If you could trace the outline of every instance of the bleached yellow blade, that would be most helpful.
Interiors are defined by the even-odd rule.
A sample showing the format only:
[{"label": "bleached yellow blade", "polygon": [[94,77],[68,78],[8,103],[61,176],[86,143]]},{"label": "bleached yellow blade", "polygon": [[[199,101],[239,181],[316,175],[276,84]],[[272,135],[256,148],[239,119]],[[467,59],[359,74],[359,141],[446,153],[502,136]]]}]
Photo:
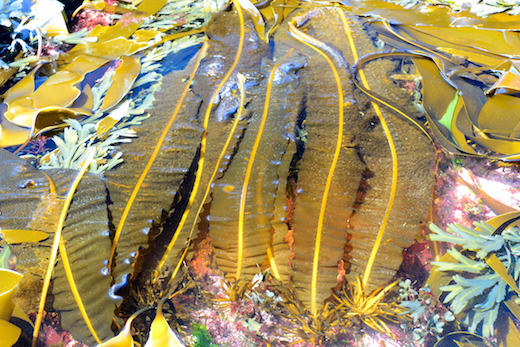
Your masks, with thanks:
[{"label": "bleached yellow blade", "polygon": [[15,325],[10,323],[9,322],[4,320],[0,320],[0,345],[3,347],[10,347],[14,345],[17,341],[21,333],[21,329]]},{"label": "bleached yellow blade", "polygon": [[133,319],[129,318],[126,323],[124,328],[119,334],[105,342],[102,343],[96,346],[99,347],[135,347],[134,341],[132,337],[131,330],[131,323]]},{"label": "bleached yellow blade", "polygon": [[48,238],[49,234],[45,232],[32,230],[8,229],[4,230],[0,230],[0,233],[5,241],[10,244],[16,244],[26,242],[38,242],[44,240]]},{"label": "bleached yellow blade", "polygon": [[183,347],[185,346],[179,339],[175,333],[170,327],[168,323],[162,313],[162,307],[166,299],[162,299],[159,304],[157,314],[151,326],[150,335],[148,340],[145,345],[145,347]]},{"label": "bleached yellow blade", "polygon": [[[15,271],[10,270],[6,269],[0,269],[0,320],[4,320],[8,321],[10,317],[15,306],[12,300],[15,290],[23,276],[23,275]],[[3,332],[0,328],[0,336]]]},{"label": "bleached yellow blade", "polygon": [[136,312],[131,316],[127,320],[124,327],[119,334],[112,338],[96,346],[97,347],[133,347],[135,346],[131,331],[131,325],[134,319],[141,313],[150,308],[151,307],[146,307]]}]

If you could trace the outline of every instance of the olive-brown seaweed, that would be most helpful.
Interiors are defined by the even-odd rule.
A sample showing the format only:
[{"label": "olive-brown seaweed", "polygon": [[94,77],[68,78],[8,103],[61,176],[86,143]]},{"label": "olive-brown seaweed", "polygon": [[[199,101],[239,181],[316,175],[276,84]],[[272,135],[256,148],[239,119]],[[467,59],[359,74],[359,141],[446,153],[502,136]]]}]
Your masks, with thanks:
[{"label": "olive-brown seaweed", "polygon": [[[97,175],[90,174],[83,177],[68,213],[63,230],[63,238],[66,243],[69,260],[79,292],[93,326],[100,339],[105,339],[113,335],[110,329],[115,303],[108,295],[111,279],[107,272],[105,263],[110,254],[110,245],[106,199],[106,188]],[[24,160],[2,149],[0,153],[1,164],[0,169],[0,208],[2,212],[0,220],[3,229],[31,229],[44,231],[54,235],[64,196],[78,171],[69,169],[55,169],[47,171],[48,176],[30,165]],[[90,333],[72,296],[61,259],[59,257],[55,270],[52,292],[54,296],[54,307],[62,312],[62,326],[86,343],[95,343],[94,339]],[[50,248],[51,239],[37,245],[25,244],[13,246],[13,254],[21,254],[17,266],[39,280],[35,283],[27,282],[27,285],[38,285],[44,274],[42,269],[47,266]],[[51,193],[49,177],[56,187],[56,195]],[[34,307],[23,307],[29,311]]]}]

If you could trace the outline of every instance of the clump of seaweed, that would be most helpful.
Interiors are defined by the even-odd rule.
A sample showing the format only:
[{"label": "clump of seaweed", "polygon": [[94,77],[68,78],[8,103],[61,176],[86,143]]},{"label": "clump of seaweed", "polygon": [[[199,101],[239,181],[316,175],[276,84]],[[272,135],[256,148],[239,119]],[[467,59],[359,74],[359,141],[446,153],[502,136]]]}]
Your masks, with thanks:
[{"label": "clump of seaweed", "polygon": [[363,284],[358,276],[356,283],[351,283],[344,285],[340,295],[333,294],[335,304],[334,308],[338,315],[343,321],[353,325],[361,326],[365,325],[379,332],[392,336],[394,335],[387,323],[395,323],[393,324],[403,323],[407,318],[401,315],[406,310],[394,301],[388,301],[387,295],[395,286],[398,282],[394,282],[378,289],[369,294],[365,289]]},{"label": "clump of seaweed", "polygon": [[193,335],[193,347],[217,347],[217,345],[212,343],[213,339],[208,333],[207,331],[207,327],[205,325],[194,323],[193,325],[192,323]]},{"label": "clump of seaweed", "polygon": [[399,282],[399,305],[407,309],[403,314],[408,315],[413,319],[413,324],[400,325],[406,331],[412,330],[412,344],[422,346],[428,341],[434,338],[439,341],[441,335],[445,332],[445,326],[455,320],[453,313],[440,304],[428,285],[418,290],[415,290],[410,279]]},{"label": "clump of seaweed", "polygon": [[465,2],[461,1],[439,0],[428,0],[424,1],[416,0],[392,0],[392,2],[402,6],[406,9],[422,6],[423,4],[434,6],[443,5],[450,8],[452,11],[457,12],[468,11],[482,17],[486,17],[492,14],[506,12],[510,15],[515,15],[520,14],[520,8],[517,2],[511,1],[513,2],[494,0],[487,0],[483,1],[479,0],[473,0]]},{"label": "clump of seaweed", "polygon": [[135,137],[135,132],[129,129],[121,129],[111,132],[109,136],[104,138],[96,131],[96,127],[92,124],[87,124],[83,125],[74,119],[66,119],[65,122],[71,126],[64,129],[63,139],[59,136],[55,136],[51,139],[55,142],[57,148],[42,159],[42,165],[39,169],[65,168],[79,169],[89,153],[89,148],[95,148],[95,155],[90,164],[89,171],[95,173],[100,173],[110,169],[123,161],[121,157],[123,153],[119,152],[110,158],[107,158],[114,149],[116,144],[124,142],[129,142],[131,137]]},{"label": "clump of seaweed", "polygon": [[[510,298],[512,293],[518,292],[518,282],[520,274],[520,230],[517,226],[508,228],[501,233],[494,234],[495,229],[487,223],[474,223],[475,228],[469,228],[459,224],[451,224],[446,232],[431,223],[430,228],[434,233],[429,237],[433,240],[452,243],[464,248],[461,250],[454,247],[447,251],[452,261],[439,261],[431,263],[437,267],[436,271],[446,272],[454,276],[451,284],[439,288],[449,294],[443,299],[444,303],[450,303],[450,307],[454,314],[467,313],[463,321],[468,327],[468,331],[472,333],[478,330],[479,324],[483,324],[481,330],[484,337],[493,336],[495,331],[495,323],[497,319],[500,305]],[[505,273],[500,272],[501,268],[505,269]],[[513,281],[508,280],[509,276],[512,276]]]}]

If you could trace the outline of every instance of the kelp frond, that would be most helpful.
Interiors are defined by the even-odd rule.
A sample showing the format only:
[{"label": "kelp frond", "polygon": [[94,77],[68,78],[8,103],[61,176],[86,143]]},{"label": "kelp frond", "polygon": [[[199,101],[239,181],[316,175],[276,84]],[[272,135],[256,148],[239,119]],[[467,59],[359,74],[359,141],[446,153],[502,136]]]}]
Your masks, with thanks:
[{"label": "kelp frond", "polygon": [[[200,156],[198,162],[194,185],[185,211],[177,229],[176,234],[169,244],[165,253],[156,269],[153,282],[155,282],[170,252],[174,246],[178,238],[178,236],[187,217],[189,211],[192,206],[200,186],[205,160],[207,136],[208,128],[210,117],[214,103],[222,88],[229,79],[239,62],[244,44],[245,30],[245,22],[243,12],[238,0],[233,0],[233,3],[239,15],[240,27],[240,36],[236,54],[230,68],[217,87],[214,91],[211,97],[206,110],[203,123],[204,133],[203,131],[200,148]],[[182,262],[180,260],[171,278],[173,278]]]},{"label": "kelp frond", "polygon": [[186,87],[169,121],[165,126],[163,132],[159,138],[152,154],[149,159],[147,164],[134,187],[132,192],[128,199],[120,221],[115,232],[109,264],[108,268],[111,269],[113,263],[118,242],[122,232],[126,219],[144,181],[157,156],[166,137],[183,103],[185,97],[189,89],[200,60],[205,49],[201,49],[195,69],[191,75],[189,80],[186,85]]},{"label": "kelp frond", "polygon": [[[385,119],[377,103],[373,102],[372,103],[373,108],[377,115],[385,133],[391,153],[392,161],[392,179],[391,188],[386,210],[381,222],[379,232],[375,241],[369,258],[366,265],[365,272],[363,277],[362,286],[365,287],[369,281],[370,275],[375,259],[384,236],[385,230],[387,224],[392,210],[397,189],[398,169],[398,164],[396,147],[392,135]],[[346,19],[342,10],[338,10],[342,19],[344,26],[344,30],[347,35],[351,50],[355,61],[358,61],[358,55],[347,19]],[[363,70],[358,71],[365,89],[370,90],[368,83]]]},{"label": "kelp frond", "polygon": [[[65,241],[62,235],[60,235],[59,250],[60,256],[61,256],[67,280],[70,286],[73,297],[76,302],[87,327],[97,341],[100,342],[95,330],[86,311],[86,309],[73,276],[73,273],[65,246]],[[89,163],[94,160],[95,154],[93,149],[88,149],[87,156],[87,160],[83,164],[84,166],[89,167]],[[45,173],[44,174],[49,182],[50,192],[52,195],[56,195],[56,188],[54,183],[52,179]],[[81,177],[79,173],[77,179],[79,184],[84,171]],[[75,184],[75,180],[71,187],[71,191]]]},{"label": "kelp frond", "polygon": [[289,22],[289,31],[296,39],[314,50],[322,56],[328,63],[334,75],[338,91],[338,132],[336,144],[332,161],[329,170],[320,208],[318,224],[316,234],[315,249],[313,263],[311,291],[311,312],[316,317],[318,309],[318,304],[316,299],[317,293],[317,286],[321,245],[321,240],[323,231],[323,227],[328,197],[332,181],[338,160],[343,140],[343,125],[344,121],[343,100],[343,91],[341,81],[339,75],[333,62],[322,50],[325,45],[321,42],[309,36],[297,29],[300,22],[305,20],[298,17]]},{"label": "kelp frond", "polygon": [[[35,326],[33,336],[32,346],[35,347],[39,332],[39,331],[43,316],[44,308],[56,260],[59,246],[62,241],[62,231],[66,216],[76,190],[82,178],[87,170],[94,155],[94,150],[90,150],[90,152],[77,175],[70,188],[65,199],[56,230],[51,253],[49,259],[49,263],[44,280],[37,317],[36,318]],[[93,330],[92,332],[93,336],[99,341],[97,336]]]}]

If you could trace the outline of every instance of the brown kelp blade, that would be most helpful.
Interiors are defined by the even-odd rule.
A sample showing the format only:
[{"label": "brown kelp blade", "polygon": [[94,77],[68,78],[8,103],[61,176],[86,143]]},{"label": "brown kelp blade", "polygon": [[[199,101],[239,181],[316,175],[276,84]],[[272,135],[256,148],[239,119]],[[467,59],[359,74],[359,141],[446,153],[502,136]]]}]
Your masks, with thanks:
[{"label": "brown kelp blade", "polygon": [[291,118],[285,119],[284,98],[272,93],[273,87],[276,90],[281,81],[274,82],[274,76],[281,73],[280,66],[286,62],[287,56],[278,59],[276,64],[272,67],[268,78],[257,87],[251,88],[251,92],[264,96],[255,98],[247,107],[251,114],[248,126],[237,152],[223,177],[216,181],[212,200],[210,227],[216,261],[220,269],[226,273],[229,281],[250,280],[266,257],[271,237],[270,229],[277,181],[276,171],[287,142],[285,129]]},{"label": "brown kelp blade", "polygon": [[[305,50],[308,60],[309,67],[302,70],[302,82],[308,78],[307,114],[305,121],[305,129],[307,133],[306,148],[298,170],[298,192],[293,219],[293,230],[294,243],[292,249],[295,255],[291,261],[295,268],[292,277],[299,294],[299,297],[315,317],[322,303],[330,294],[330,289],[337,284],[338,262],[342,259],[346,240],[347,219],[350,215],[364,166],[359,159],[352,145],[351,123],[345,120],[357,111],[351,102],[353,98],[352,84],[347,84],[350,78],[344,62],[337,52],[317,39],[302,32],[294,25],[300,21],[296,18],[289,24],[292,37],[310,47]],[[333,11],[323,10],[306,15],[313,17],[306,29],[325,34],[323,24],[329,26],[332,19],[340,26],[340,21]],[[319,20],[323,18],[328,18],[323,22]],[[344,112],[348,116],[344,120]]]},{"label": "brown kelp blade", "polygon": [[[90,164],[95,154],[93,150],[91,150],[81,168],[75,177],[68,190],[59,209],[60,213],[53,240],[47,268],[45,275],[38,309],[33,334],[32,346],[35,347],[38,339],[43,316],[52,277],[58,253],[58,249],[61,249],[62,262],[74,296],[79,299],[77,292],[77,288],[71,276],[71,272],[69,260],[63,245],[64,241],[62,235],[65,220],[74,195],[79,184]],[[84,307],[82,301],[78,299],[77,303],[87,325],[91,333],[97,342],[100,342],[99,338],[93,329],[89,318],[85,313]],[[56,195],[55,187],[54,183],[51,183],[50,194]]]},{"label": "brown kelp blade", "polygon": [[[156,276],[166,269],[170,270],[171,281],[178,273],[182,260],[186,257],[185,240],[193,237],[203,205],[208,202],[208,198],[213,188],[212,183],[226,168],[240,138],[240,134],[245,126],[245,122],[238,123],[244,116],[242,110],[245,99],[234,92],[245,81],[239,81],[241,75],[235,71],[240,70],[253,81],[258,73],[254,69],[255,65],[266,50],[266,46],[260,43],[259,47],[251,46],[245,46],[244,42],[258,40],[251,21],[245,21],[242,11],[238,3],[234,2],[236,12],[226,12],[215,14],[212,18],[206,30],[210,38],[207,55],[201,65],[201,74],[195,78],[194,90],[208,102],[202,112],[205,132],[203,136],[195,180],[188,205],[177,228],[176,234],[170,243],[157,270]],[[226,62],[220,62],[220,57],[224,52],[235,58]],[[213,71],[214,59],[224,66],[218,71]],[[213,106],[219,98],[219,104],[212,113]],[[234,120],[230,119],[236,108],[240,111],[234,115]],[[241,59],[243,55],[247,55],[248,59]]]},{"label": "brown kelp blade", "polygon": [[133,272],[132,266],[140,249],[147,249],[152,236],[148,234],[155,224],[162,225],[163,211],[169,212],[174,201],[175,196],[196,154],[200,141],[202,130],[196,116],[200,99],[187,89],[188,85],[181,83],[190,72],[174,71],[164,77],[162,90],[156,93],[154,106],[150,111],[151,117],[141,125],[134,127],[138,137],[130,143],[124,144],[120,148],[123,153],[124,164],[106,173],[104,177],[107,183],[112,204],[110,208],[112,214],[115,231],[110,268],[119,283],[123,276]]},{"label": "brown kelp blade", "polygon": [[270,105],[271,112],[274,116],[279,111],[285,113],[285,117],[279,120],[279,124],[285,124],[285,139],[281,144],[277,142],[278,148],[282,148],[281,157],[277,162],[276,173],[273,183],[277,184],[271,222],[272,235],[267,261],[270,273],[276,278],[284,283],[288,283],[291,274],[290,257],[290,242],[291,236],[288,229],[292,211],[289,207],[294,197],[291,191],[294,178],[290,178],[292,163],[297,151],[297,135],[295,134],[299,117],[303,112],[305,105],[305,87],[302,83],[300,74],[307,63],[306,58],[296,51],[293,47],[289,48],[293,40],[289,37],[289,43],[283,29],[276,33],[274,38],[275,42],[274,57],[281,56],[292,50],[291,55],[282,62],[272,87],[271,95],[273,96],[273,101]]},{"label": "brown kelp blade", "polygon": [[[433,173],[434,155],[431,143],[417,124],[410,125],[373,103],[369,114],[378,118],[381,125],[376,127],[370,132],[363,132],[359,137],[360,153],[372,176],[366,180],[370,187],[367,191],[363,201],[350,220],[349,239],[347,247],[350,251],[347,256],[350,264],[350,272],[346,277],[352,282],[356,275],[363,276],[363,283],[368,291],[385,285],[393,276],[399,267],[402,260],[401,253],[403,248],[411,244],[418,230],[419,224],[425,216],[429,206],[428,202],[433,188]],[[365,88],[391,100],[407,100],[404,92],[387,79],[381,79],[381,75],[390,73],[392,66],[386,62],[375,61],[358,71]],[[359,39],[350,41],[352,52],[362,55],[376,51],[371,45],[361,44]],[[347,33],[359,25],[354,19],[350,18],[344,26]],[[402,107],[410,109],[410,105],[402,102]]]},{"label": "brown kelp blade", "polygon": [[[77,190],[63,226],[63,238],[67,244],[67,249],[72,271],[85,308],[94,330],[101,339],[113,336],[110,327],[115,305],[109,296],[111,278],[104,269],[110,253],[110,243],[108,227],[108,213],[106,203],[106,188],[97,176],[89,174],[83,177]],[[57,195],[51,192],[51,183],[44,173],[33,168],[23,160],[2,149],[0,153],[1,164],[0,171],[0,204],[2,208],[0,219],[2,227],[16,229],[38,229],[51,234],[51,240],[42,241],[38,244],[24,244],[11,246],[18,259],[17,268],[25,272],[27,279],[42,279],[44,272],[43,268],[48,262],[49,248],[56,229],[63,200],[78,171],[63,169],[46,171],[54,184]],[[87,327],[75,300],[71,293],[62,262],[59,257],[53,278],[54,308],[61,313],[63,328],[71,332],[80,340],[90,344],[95,342]],[[31,300],[26,300],[22,306],[26,312],[34,311],[35,307],[31,306]],[[20,285],[34,285],[29,281]],[[98,284],[93,288],[92,283]]]}]

